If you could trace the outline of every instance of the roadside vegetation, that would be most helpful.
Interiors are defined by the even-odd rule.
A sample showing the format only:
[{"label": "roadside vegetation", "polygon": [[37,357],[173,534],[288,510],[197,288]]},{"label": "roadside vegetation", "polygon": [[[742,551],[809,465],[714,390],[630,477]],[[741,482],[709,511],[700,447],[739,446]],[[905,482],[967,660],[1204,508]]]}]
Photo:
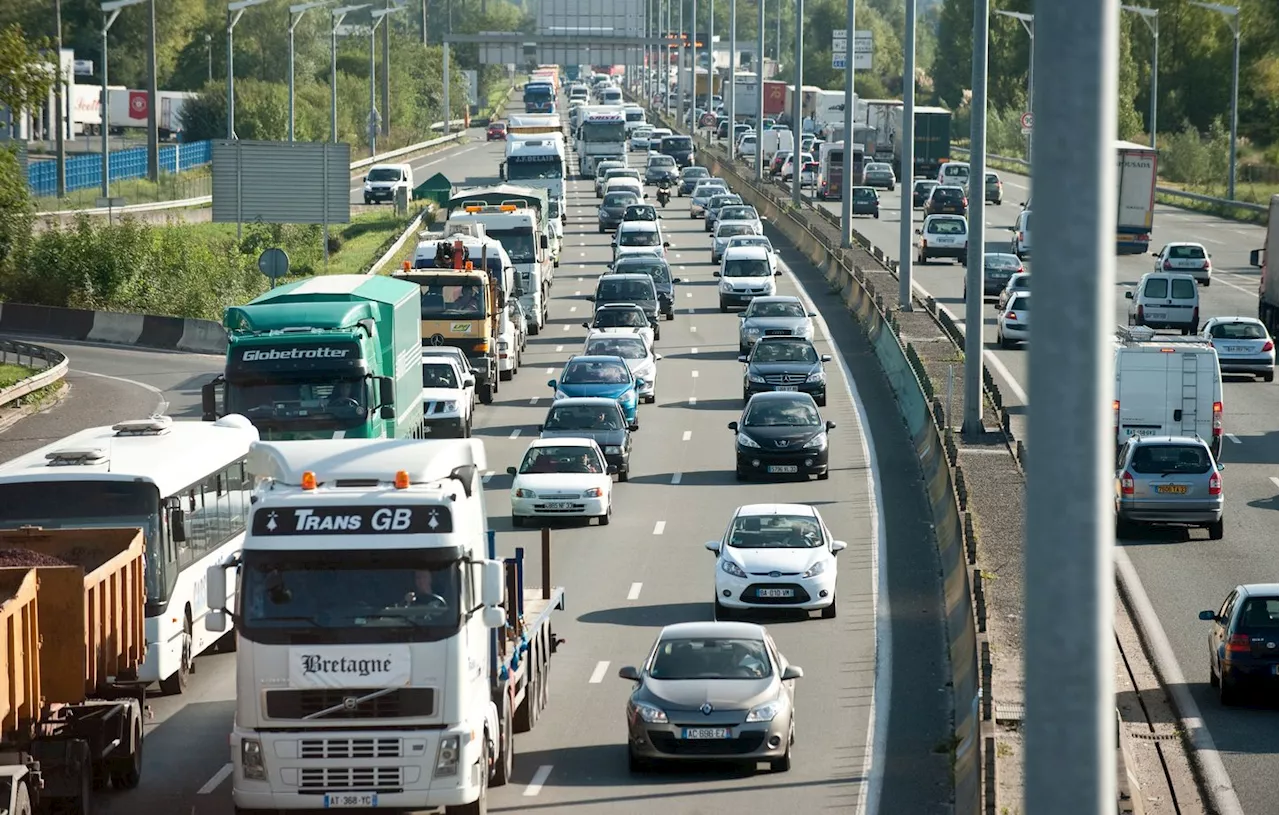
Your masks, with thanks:
[{"label": "roadside vegetation", "polygon": [[4,363],[0,363],[0,390],[10,387],[19,382],[33,375],[34,370],[25,366]]}]

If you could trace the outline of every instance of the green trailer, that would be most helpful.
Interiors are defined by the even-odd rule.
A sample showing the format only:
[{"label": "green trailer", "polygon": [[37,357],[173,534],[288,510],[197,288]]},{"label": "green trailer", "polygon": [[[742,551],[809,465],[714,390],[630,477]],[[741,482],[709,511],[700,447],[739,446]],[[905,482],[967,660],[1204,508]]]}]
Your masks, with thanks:
[{"label": "green trailer", "polygon": [[275,288],[245,305],[228,308],[222,320],[229,336],[226,371],[202,389],[203,417],[208,422],[231,412],[246,416],[267,440],[334,438],[420,438],[423,434],[420,287],[414,283],[385,276],[333,275],[315,277]]}]

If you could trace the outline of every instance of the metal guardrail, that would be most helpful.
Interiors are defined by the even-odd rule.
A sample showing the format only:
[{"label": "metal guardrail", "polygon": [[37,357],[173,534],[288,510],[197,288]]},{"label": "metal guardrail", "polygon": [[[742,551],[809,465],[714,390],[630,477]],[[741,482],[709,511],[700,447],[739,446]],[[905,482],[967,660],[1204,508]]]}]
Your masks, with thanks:
[{"label": "metal guardrail", "polygon": [[0,407],[9,404],[20,398],[60,380],[66,375],[69,365],[67,357],[55,349],[13,340],[0,340],[0,363],[17,365],[36,370],[34,374],[6,388],[0,389]]},{"label": "metal guardrail", "polygon": [[[1156,193],[1175,199],[1184,199],[1191,202],[1210,204],[1218,206],[1236,208],[1252,212],[1265,214],[1269,211],[1267,206],[1184,191],[1180,189],[1163,186],[1156,186]],[[1023,159],[992,154],[987,154],[988,159],[1012,164],[1029,171],[1031,165]],[[953,145],[951,150],[969,155],[970,149]]]},{"label": "metal guardrail", "polygon": [[[104,208],[90,208],[39,212],[36,217],[63,217],[81,214],[90,215],[101,215],[111,213],[137,213],[209,206],[212,202],[212,196],[201,196],[180,200],[131,205],[111,210]],[[460,139],[465,134],[461,131],[411,145],[354,162],[349,167],[353,171],[387,160],[411,154]],[[451,121],[450,125],[461,124],[466,120],[459,119]],[[442,121],[432,125],[432,129],[443,126]]]}]

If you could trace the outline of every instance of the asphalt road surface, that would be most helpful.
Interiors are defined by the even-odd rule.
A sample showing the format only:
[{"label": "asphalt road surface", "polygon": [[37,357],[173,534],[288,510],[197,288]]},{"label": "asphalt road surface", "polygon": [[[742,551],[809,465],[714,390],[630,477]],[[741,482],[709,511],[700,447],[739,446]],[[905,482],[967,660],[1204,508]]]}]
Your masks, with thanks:
[{"label": "asphalt road surface", "polygon": [[[1280,560],[1276,539],[1278,500],[1278,384],[1228,374],[1224,379],[1226,539],[1211,542],[1204,531],[1158,530],[1121,542],[1124,554],[1132,561],[1153,604],[1233,782],[1245,812],[1266,815],[1277,813],[1278,753],[1276,700],[1272,694],[1260,694],[1255,705],[1224,709],[1208,684],[1207,624],[1196,619],[1200,609],[1216,609],[1230,590],[1240,583],[1276,581]],[[1158,204],[1150,251],[1158,251],[1168,240],[1200,241],[1212,255],[1214,270],[1211,286],[1201,289],[1201,318],[1232,315],[1257,316],[1258,270],[1248,265],[1249,252],[1264,245],[1264,228]],[[995,342],[997,312],[991,302],[984,306],[984,358],[1000,385],[1017,437],[1027,440],[1028,352],[1025,347],[1001,350]],[[964,326],[964,268],[950,260],[913,265],[913,281],[920,293],[931,295]],[[1009,252],[1010,226],[1030,194],[1030,178],[1002,171],[1004,204],[986,206],[987,252]],[[899,255],[901,185],[892,193],[881,190],[881,217],[856,216],[854,227],[895,260]],[[1149,254],[1117,257],[1114,323],[1126,325],[1128,301],[1123,297],[1156,262]],[[839,200],[821,204],[839,217]],[[922,223],[922,211],[915,210],[913,230]],[[1034,272],[1034,259],[1027,260],[1026,267]]]},{"label": "asphalt road surface", "polygon": [[[517,736],[514,781],[489,795],[492,811],[618,813],[661,810],[672,813],[858,811],[870,789],[884,811],[930,815],[947,811],[949,704],[936,558],[915,462],[885,382],[838,299],[819,297],[815,306],[824,319],[818,350],[837,355],[828,368],[832,386],[823,418],[833,420],[830,481],[737,484],[733,475],[733,437],[725,424],[739,417],[742,367],[737,361],[737,316],[718,313],[709,238],[687,214],[687,198],[674,200],[663,213],[675,274],[683,278],[675,321],[663,322],[656,404],[641,407],[630,483],[617,485],[611,527],[564,525],[553,530],[553,580],[567,589],[568,603],[555,628],[567,641],[553,661],[550,705],[533,732]],[[701,544],[719,536],[736,506],[757,502],[813,503],[848,549],[840,555],[838,619],[766,618],[787,658],[807,671],[799,684],[796,761],[786,775],[711,768],[632,777],[626,769],[623,710],[631,684],[615,678],[619,667],[640,662],[662,624],[712,618],[713,557]],[[476,429],[489,455],[488,509],[504,555],[523,545],[532,557],[525,574],[539,575],[538,531],[510,528],[506,466],[517,463],[550,405],[549,381],[582,343],[592,304],[585,300],[609,255],[608,236],[597,234],[594,193],[588,181],[570,182],[569,222],[547,330],[529,341],[518,376],[477,412]],[[109,815],[147,811],[190,815],[231,815],[227,736],[234,710],[234,653],[201,656],[187,695],[151,699],[143,782],[136,791],[102,796],[98,810]],[[0,436],[0,460],[84,427],[144,415],[162,398],[174,416],[197,418],[200,384],[222,368],[218,358],[49,341],[71,356],[71,398]],[[451,180],[494,183],[502,145],[475,144],[423,163],[447,161]],[[820,274],[783,246],[785,275],[779,279],[780,292],[820,291]]]}]

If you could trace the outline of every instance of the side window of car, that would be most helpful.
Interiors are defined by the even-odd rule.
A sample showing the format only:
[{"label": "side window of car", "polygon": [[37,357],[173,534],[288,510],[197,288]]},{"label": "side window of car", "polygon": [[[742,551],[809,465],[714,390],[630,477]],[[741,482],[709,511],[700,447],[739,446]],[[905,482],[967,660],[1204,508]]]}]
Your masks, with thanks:
[{"label": "side window of car", "polygon": [[1234,589],[1224,601],[1219,611],[1218,616],[1220,620],[1225,624],[1229,624],[1231,615],[1234,609],[1238,594]]}]

